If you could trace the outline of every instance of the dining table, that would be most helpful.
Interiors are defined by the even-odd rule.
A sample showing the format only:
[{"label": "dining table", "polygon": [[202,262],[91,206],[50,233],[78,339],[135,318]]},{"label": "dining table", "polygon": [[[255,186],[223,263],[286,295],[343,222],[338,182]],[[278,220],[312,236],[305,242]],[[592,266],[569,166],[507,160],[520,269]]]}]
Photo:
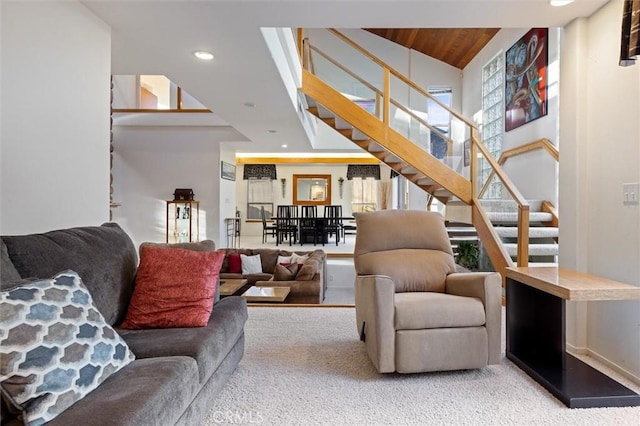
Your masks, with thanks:
[{"label": "dining table", "polygon": [[[294,242],[299,242],[300,234],[300,223],[305,220],[313,220],[316,224],[316,228],[322,230],[322,245],[326,244],[328,241],[328,236],[329,232],[326,227],[325,223],[329,221],[338,221],[342,227],[342,222],[355,220],[355,216],[331,217],[303,217],[299,216],[291,217],[279,217],[275,216],[270,219],[276,223],[276,245],[279,245],[280,241],[280,232],[278,232],[278,224],[284,222],[292,222],[296,228],[296,238]],[[289,241],[290,245],[292,244],[291,238]],[[339,239],[339,230],[337,238]],[[307,243],[304,240],[302,244]]]}]

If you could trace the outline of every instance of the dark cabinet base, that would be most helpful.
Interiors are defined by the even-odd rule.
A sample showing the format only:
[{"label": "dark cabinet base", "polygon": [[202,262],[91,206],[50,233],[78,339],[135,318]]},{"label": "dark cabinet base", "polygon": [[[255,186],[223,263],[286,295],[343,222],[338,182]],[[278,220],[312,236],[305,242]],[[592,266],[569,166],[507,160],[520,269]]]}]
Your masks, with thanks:
[{"label": "dark cabinet base", "polygon": [[640,395],[592,367],[566,352],[565,333],[565,300],[507,277],[506,283],[507,315],[507,357],[530,376],[570,408],[640,406]]}]

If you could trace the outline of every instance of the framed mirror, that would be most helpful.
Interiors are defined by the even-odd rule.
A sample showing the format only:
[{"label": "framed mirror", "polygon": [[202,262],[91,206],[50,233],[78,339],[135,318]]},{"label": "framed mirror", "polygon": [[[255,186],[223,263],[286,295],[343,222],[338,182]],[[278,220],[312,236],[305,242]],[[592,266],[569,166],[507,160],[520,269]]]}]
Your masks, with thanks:
[{"label": "framed mirror", "polygon": [[293,174],[293,204],[298,205],[331,205],[331,175],[327,174],[323,175],[319,174]]}]

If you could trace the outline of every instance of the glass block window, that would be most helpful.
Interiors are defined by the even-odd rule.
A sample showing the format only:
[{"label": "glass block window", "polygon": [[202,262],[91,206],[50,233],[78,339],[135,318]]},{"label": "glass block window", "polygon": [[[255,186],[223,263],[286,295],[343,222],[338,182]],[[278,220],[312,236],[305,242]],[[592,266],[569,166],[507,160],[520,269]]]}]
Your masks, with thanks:
[{"label": "glass block window", "polygon": [[[483,67],[482,76],[482,106],[483,116],[481,130],[481,137],[483,142],[496,161],[502,153],[504,129],[504,53],[501,51]],[[494,178],[483,198],[502,198],[502,184],[499,179]],[[491,171],[489,163],[484,159],[480,163],[480,176],[481,185],[483,185]]]}]

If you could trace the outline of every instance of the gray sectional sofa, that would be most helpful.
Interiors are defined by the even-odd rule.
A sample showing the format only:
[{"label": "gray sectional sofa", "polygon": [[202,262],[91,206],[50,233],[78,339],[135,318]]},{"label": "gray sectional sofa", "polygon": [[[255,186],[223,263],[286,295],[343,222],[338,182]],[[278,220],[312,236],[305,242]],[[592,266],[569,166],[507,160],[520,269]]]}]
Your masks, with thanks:
[{"label": "gray sectional sofa", "polygon": [[[124,319],[133,289],[137,263],[137,252],[130,238],[117,224],[108,223],[101,226],[66,229],[40,234],[1,237],[2,261],[2,288],[7,289],[21,284],[19,280],[29,277],[49,278],[62,271],[70,269],[78,273],[89,291],[95,304],[107,323],[115,327],[136,357],[134,361],[109,377],[95,389],[48,423],[53,425],[198,425],[206,415],[210,402],[217,395],[244,355],[244,326],[247,316],[246,301],[240,297],[228,297],[215,303],[208,326],[193,328],[130,330],[118,329],[117,325]],[[2,413],[2,424],[21,424],[16,412],[11,413],[3,398]]]}]

